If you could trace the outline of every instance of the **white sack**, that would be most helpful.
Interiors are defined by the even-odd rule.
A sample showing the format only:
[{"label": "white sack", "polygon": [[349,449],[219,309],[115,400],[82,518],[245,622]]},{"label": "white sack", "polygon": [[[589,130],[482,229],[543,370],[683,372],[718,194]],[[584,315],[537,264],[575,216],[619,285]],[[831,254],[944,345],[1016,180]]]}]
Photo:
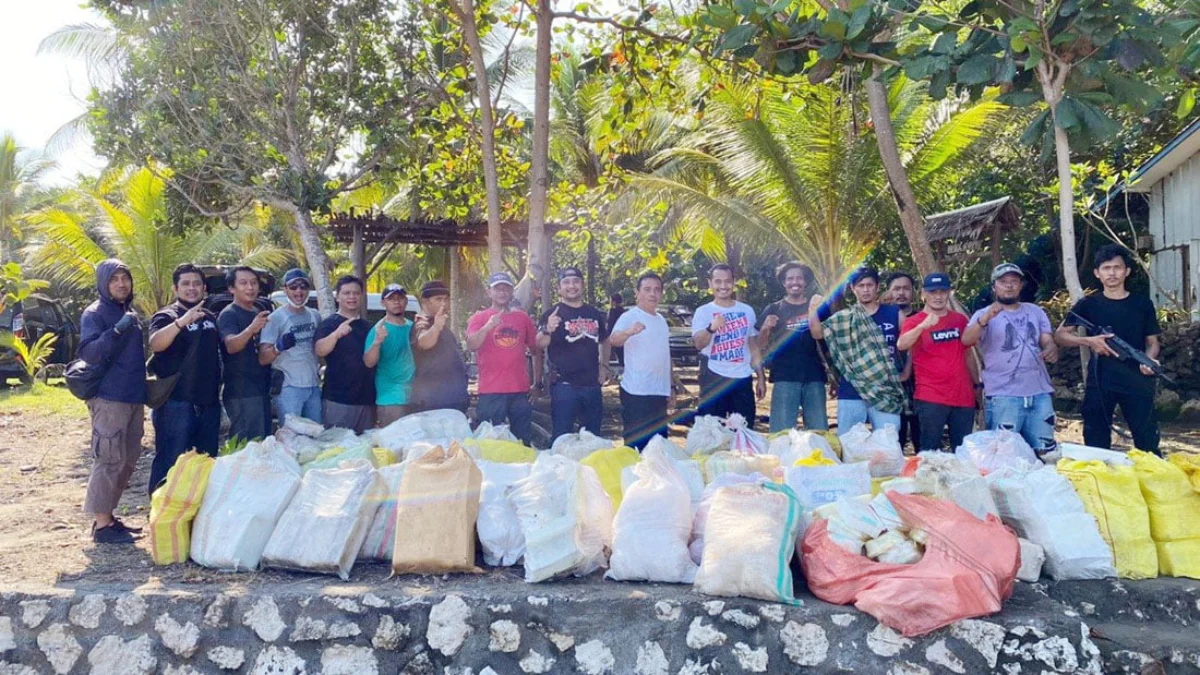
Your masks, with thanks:
[{"label": "white sack", "polygon": [[517,564],[525,552],[525,541],[516,512],[506,496],[506,492],[510,486],[530,475],[533,464],[523,463],[511,464],[477,460],[476,464],[482,473],[482,483],[479,512],[477,522],[477,531],[482,548],[485,563],[491,566],[511,566]]},{"label": "white sack", "polygon": [[579,433],[564,434],[555,439],[550,450],[554,454],[559,455],[578,462],[597,450],[607,449],[613,447],[613,441],[595,435],[582,427]]},{"label": "white sack", "polygon": [[1040,579],[1041,573],[1045,560],[1044,550],[1041,546],[1023,538],[1019,538],[1020,552],[1020,566],[1016,577],[1022,581],[1031,583],[1036,582]]},{"label": "white sack", "polygon": [[321,434],[325,430],[322,424],[295,414],[286,414],[282,428],[286,428],[304,436],[315,437]]},{"label": "white sack", "polygon": [[400,484],[408,462],[402,462],[379,468],[378,472],[383,486],[383,490],[378,500],[378,505],[359,551],[359,558],[365,560],[391,561],[397,528],[396,518],[397,500]]},{"label": "white sack", "polygon": [[727,473],[718,477],[710,484],[706,486],[693,518],[689,544],[689,551],[691,559],[698,564],[702,562],[704,547],[704,536],[708,515],[713,500],[718,490],[724,487],[742,484],[760,484],[769,480],[761,474],[746,475],[731,473]]},{"label": "white sack", "polygon": [[777,602],[793,602],[792,578],[789,566],[793,555],[800,518],[800,506],[786,486],[769,486],[757,484],[742,484],[721,488],[715,493],[705,528],[705,551],[695,582],[695,590],[710,595],[748,597]]},{"label": "white sack", "polygon": [[690,492],[687,483],[674,462],[660,450],[651,449],[643,454],[642,461],[630,467],[638,478],[626,491],[613,523],[613,541],[610,568],[604,577],[624,581],[653,581],[671,583],[692,583],[698,567],[689,557],[688,542],[692,524],[692,512]]},{"label": "white sack", "polygon": [[708,415],[702,415],[695,418],[692,426],[688,431],[685,450],[689,456],[697,454],[711,454],[718,451],[728,449],[733,439],[733,432],[726,427],[719,417]]},{"label": "white sack", "polygon": [[843,454],[842,459],[845,463],[868,462],[872,477],[898,476],[904,467],[905,459],[899,443],[898,431],[895,426],[889,424],[880,429],[870,431],[864,423],[857,423],[846,434],[839,436]]},{"label": "white sack", "polygon": [[986,519],[987,514],[1000,515],[986,481],[974,466],[957,458],[952,453],[938,452],[919,452],[920,461],[914,476],[918,490],[922,494],[952,501],[981,520]]},{"label": "white sack", "polygon": [[657,447],[669,457],[676,460],[689,460],[690,457],[685,450],[676,443],[656,433],[647,443],[643,449],[643,453],[653,447]]},{"label": "white sack", "polygon": [[796,461],[811,456],[814,451],[820,451],[822,457],[829,460],[840,464],[841,460],[823,435],[817,432],[792,429],[785,434],[770,440],[768,452],[779,457],[782,466],[786,468],[794,466]]},{"label": "white sack", "polygon": [[474,437],[467,416],[460,411],[452,409],[438,409],[407,415],[380,429],[375,430],[372,435],[374,445],[396,451],[403,449],[414,441],[452,439],[459,440]]},{"label": "white sack", "polygon": [[1086,461],[1097,460],[1113,466],[1132,466],[1133,462],[1129,458],[1126,453],[1117,451],[1070,443],[1060,443],[1058,447],[1063,458]]},{"label": "white sack", "polygon": [[867,463],[854,463],[831,466],[793,466],[785,469],[785,480],[805,509],[811,509],[824,504],[834,502],[843,497],[852,497],[871,494],[871,476]]},{"label": "white sack", "polygon": [[[671,459],[682,476],[689,490],[690,500],[694,510],[703,496],[705,488],[704,474],[699,462],[695,460],[685,459]],[[622,493],[626,492],[637,479],[637,475],[634,471],[635,464],[624,468],[621,475]],[[671,457],[664,450],[662,445],[655,447],[648,445],[643,452],[643,458],[652,451]]]},{"label": "white sack", "polygon": [[1041,464],[1036,454],[1020,434],[1006,430],[992,430],[977,432],[967,435],[960,446],[955,451],[955,455],[960,459],[971,464],[985,475],[1006,467],[1018,468],[1024,465]]},{"label": "white sack", "polygon": [[729,445],[731,451],[747,454],[765,454],[768,449],[768,442],[766,436],[753,430],[745,417],[737,413],[731,413],[726,423],[726,427],[734,433]]},{"label": "white sack", "polygon": [[758,455],[727,451],[719,451],[712,454],[704,465],[706,483],[711,483],[719,476],[728,473],[747,475],[758,473],[774,480],[781,471],[778,457],[767,454]]},{"label": "white sack", "polygon": [[474,438],[481,439],[500,440],[519,443],[520,441],[511,431],[508,424],[494,425],[488,420],[481,422],[474,432]]}]

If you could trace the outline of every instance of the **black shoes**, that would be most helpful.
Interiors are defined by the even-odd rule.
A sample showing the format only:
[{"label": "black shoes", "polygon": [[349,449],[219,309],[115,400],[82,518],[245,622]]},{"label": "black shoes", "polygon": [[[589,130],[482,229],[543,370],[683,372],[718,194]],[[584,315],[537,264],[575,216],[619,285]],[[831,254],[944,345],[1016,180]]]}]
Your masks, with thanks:
[{"label": "black shoes", "polygon": [[138,535],[143,532],[143,528],[139,527],[132,527],[128,526],[119,519],[114,517],[113,521],[113,525],[119,529],[134,535]]},{"label": "black shoes", "polygon": [[94,522],[92,526],[92,538],[95,543],[106,544],[134,544],[137,538],[133,533],[125,529],[120,525],[119,521],[114,520],[112,524],[101,528],[97,528]]}]

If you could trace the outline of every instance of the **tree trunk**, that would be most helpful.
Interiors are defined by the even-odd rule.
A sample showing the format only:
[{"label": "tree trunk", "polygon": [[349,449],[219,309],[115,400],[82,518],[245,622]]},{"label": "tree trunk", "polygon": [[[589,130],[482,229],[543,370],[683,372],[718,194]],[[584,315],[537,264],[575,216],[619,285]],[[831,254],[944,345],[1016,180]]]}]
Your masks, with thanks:
[{"label": "tree trunk", "polygon": [[527,273],[535,286],[540,286],[548,271],[549,262],[546,258],[545,221],[547,205],[548,169],[550,87],[553,13],[550,0],[537,0],[535,19],[537,26],[535,60],[534,103],[528,233],[528,258]]},{"label": "tree trunk", "polygon": [[904,166],[899,154],[887,100],[887,88],[882,78],[883,68],[882,64],[874,64],[871,76],[865,82],[869,110],[874,127],[874,132],[884,168],[913,259],[921,277],[938,270],[939,266],[928,240],[924,220],[914,194]]},{"label": "tree trunk", "polygon": [[334,313],[335,307],[329,272],[332,267],[330,259],[320,239],[320,235],[309,211],[292,205],[295,223],[309,268],[309,273],[317,293],[319,313],[324,317]]}]

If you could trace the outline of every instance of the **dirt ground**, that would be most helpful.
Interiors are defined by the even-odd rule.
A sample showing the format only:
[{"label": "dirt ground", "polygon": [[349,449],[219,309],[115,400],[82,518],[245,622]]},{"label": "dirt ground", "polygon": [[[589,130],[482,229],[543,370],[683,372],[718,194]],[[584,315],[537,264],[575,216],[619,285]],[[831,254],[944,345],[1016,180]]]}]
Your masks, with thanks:
[{"label": "dirt ground", "polygon": [[[222,574],[190,563],[159,568],[152,564],[146,539],[131,547],[97,547],[90,541],[90,519],[80,512],[90,465],[88,419],[75,415],[24,410],[0,411],[0,578],[9,586],[24,588],[109,586],[187,588],[193,585],[220,583],[236,587],[303,583],[304,576],[286,572],[267,572],[256,574]],[[146,483],[153,453],[153,431],[147,414],[143,453],[129,487],[122,499],[118,515],[131,525],[145,525],[149,512]],[[1193,425],[1170,425],[1163,428],[1164,450],[1200,450],[1200,430]],[[604,435],[616,438],[620,433],[618,392],[612,385],[604,390],[606,413]],[[353,581],[367,584],[381,582],[389,575],[387,565],[357,565]],[[1078,419],[1060,418],[1059,440],[1081,442],[1081,424]],[[769,411],[769,399],[760,402],[759,413],[764,415]],[[675,426],[671,432],[682,436],[687,429]]]}]

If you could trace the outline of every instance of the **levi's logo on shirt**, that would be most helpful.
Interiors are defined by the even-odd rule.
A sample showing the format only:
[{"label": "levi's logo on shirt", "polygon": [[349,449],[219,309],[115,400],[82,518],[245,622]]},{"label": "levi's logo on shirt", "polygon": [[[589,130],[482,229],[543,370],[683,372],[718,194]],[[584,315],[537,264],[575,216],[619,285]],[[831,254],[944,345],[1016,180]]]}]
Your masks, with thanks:
[{"label": "levi's logo on shirt", "polygon": [[937,343],[954,341],[961,339],[961,331],[956,327],[942,330],[932,331],[930,335],[933,342]]}]

